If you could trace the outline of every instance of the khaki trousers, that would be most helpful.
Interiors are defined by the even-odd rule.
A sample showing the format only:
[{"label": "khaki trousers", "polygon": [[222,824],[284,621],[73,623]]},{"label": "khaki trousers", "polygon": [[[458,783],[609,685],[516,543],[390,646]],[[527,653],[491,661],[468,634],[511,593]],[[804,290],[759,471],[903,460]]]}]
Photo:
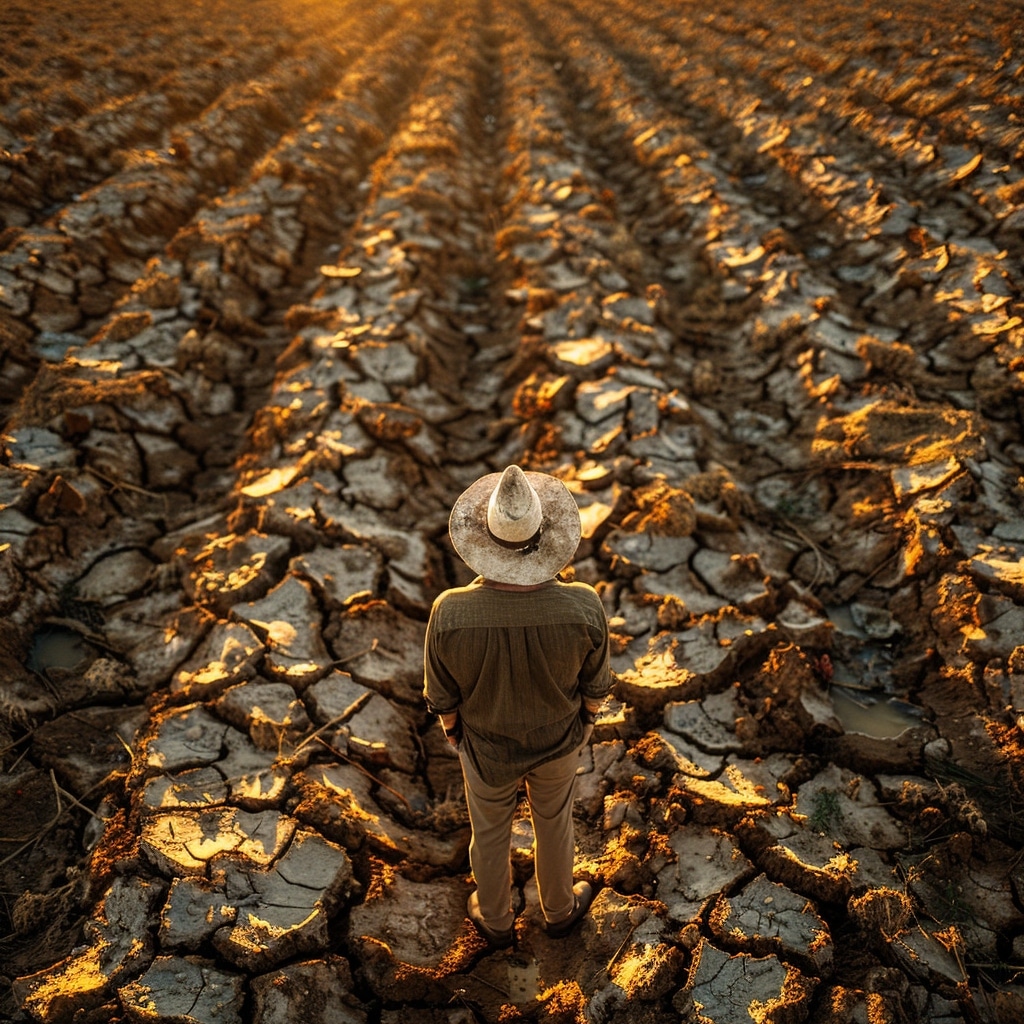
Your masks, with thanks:
[{"label": "khaki trousers", "polygon": [[[534,864],[542,913],[548,922],[558,922],[568,917],[574,909],[573,877],[574,833],[572,816],[576,774],[580,761],[580,748],[527,773],[524,777],[534,833]],[[497,932],[510,928],[515,917],[511,905],[511,830],[518,797],[519,780],[497,787],[489,786],[480,779],[465,757],[461,758],[472,835],[469,851],[470,863],[477,887],[480,911],[486,925]]]}]

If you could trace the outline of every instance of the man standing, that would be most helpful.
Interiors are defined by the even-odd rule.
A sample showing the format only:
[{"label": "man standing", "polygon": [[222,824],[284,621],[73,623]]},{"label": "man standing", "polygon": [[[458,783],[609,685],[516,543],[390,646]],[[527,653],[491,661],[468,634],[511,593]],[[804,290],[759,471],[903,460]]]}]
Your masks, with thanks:
[{"label": "man standing", "polygon": [[575,778],[581,748],[590,738],[594,716],[611,686],[607,619],[596,591],[586,583],[563,583],[555,577],[571,561],[581,536],[578,506],[565,485],[554,477],[510,467],[477,480],[456,500],[448,528],[454,548],[478,577],[468,586],[445,591],[434,602],[425,639],[425,700],[460,755],[471,827],[470,863],[477,887],[467,902],[467,916],[493,947],[504,948],[513,942],[514,913],[511,902],[511,830],[521,780],[525,782],[535,838],[534,860],[541,909],[549,936],[566,936],[589,908],[593,895],[589,882],[573,880],[574,837],[572,816]]}]

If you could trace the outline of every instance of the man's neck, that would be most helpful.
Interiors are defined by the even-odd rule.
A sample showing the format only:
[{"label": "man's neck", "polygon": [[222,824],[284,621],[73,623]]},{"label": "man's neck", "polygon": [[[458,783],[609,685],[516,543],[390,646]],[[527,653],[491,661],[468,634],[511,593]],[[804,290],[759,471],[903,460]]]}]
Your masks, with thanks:
[{"label": "man's neck", "polygon": [[516,592],[526,592],[538,590],[549,585],[554,579],[549,579],[533,585],[521,585],[490,580],[485,578],[482,584],[484,586],[493,589]]}]

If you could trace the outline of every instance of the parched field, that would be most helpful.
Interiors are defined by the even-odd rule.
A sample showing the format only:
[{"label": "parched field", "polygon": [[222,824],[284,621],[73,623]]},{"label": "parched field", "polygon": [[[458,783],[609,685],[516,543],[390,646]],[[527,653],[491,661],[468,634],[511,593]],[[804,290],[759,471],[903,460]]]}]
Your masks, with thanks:
[{"label": "parched field", "polygon": [[[1010,0],[986,4],[631,0],[395,2],[6,0],[0,15],[0,1018],[14,1021],[379,1024],[540,1021],[732,1024],[1015,1024],[1024,1018],[1024,469],[1024,13]],[[569,941],[548,940],[539,924],[528,815],[516,820],[517,947],[490,952],[465,918],[468,832],[458,762],[420,700],[422,635],[433,597],[470,577],[446,539],[450,505],[475,478],[514,463],[561,477],[579,500],[585,533],[573,572],[599,589],[613,630],[615,691],[581,763],[576,799],[578,872],[599,890],[592,913]]]}]

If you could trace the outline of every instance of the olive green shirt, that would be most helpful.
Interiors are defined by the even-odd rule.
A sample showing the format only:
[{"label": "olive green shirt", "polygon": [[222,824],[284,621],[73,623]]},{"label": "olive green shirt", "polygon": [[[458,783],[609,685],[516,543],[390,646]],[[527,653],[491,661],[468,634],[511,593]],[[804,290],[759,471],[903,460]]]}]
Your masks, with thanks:
[{"label": "olive green shirt", "polygon": [[600,598],[589,584],[551,581],[532,591],[509,591],[489,587],[478,577],[471,585],[442,592],[433,604],[425,638],[425,699],[432,714],[459,713],[463,730],[459,749],[486,784],[498,785],[513,781],[539,765],[566,754],[583,742],[583,725],[579,715],[583,697],[600,701],[611,689],[608,625]]}]

